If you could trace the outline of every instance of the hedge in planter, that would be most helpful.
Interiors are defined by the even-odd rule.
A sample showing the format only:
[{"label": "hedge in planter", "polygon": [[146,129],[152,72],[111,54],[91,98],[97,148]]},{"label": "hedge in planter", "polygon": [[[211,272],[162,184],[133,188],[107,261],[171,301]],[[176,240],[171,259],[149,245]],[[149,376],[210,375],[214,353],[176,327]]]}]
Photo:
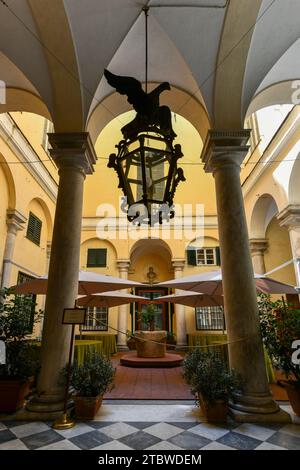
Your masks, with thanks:
[{"label": "hedge in planter", "polygon": [[260,294],[258,303],[259,307],[260,325],[262,337],[265,347],[275,367],[283,371],[286,377],[284,383],[292,408],[296,415],[300,416],[300,365],[293,363],[292,358],[293,353],[292,344],[295,340],[300,340],[300,310],[291,308],[281,301],[272,302],[267,294]]},{"label": "hedge in planter", "polygon": [[208,421],[218,421],[222,422],[226,420],[228,409],[228,401],[233,398],[234,392],[241,389],[242,381],[239,375],[233,370],[229,370],[227,366],[221,358],[214,353],[208,352],[202,352],[200,348],[196,348],[187,355],[183,363],[184,377],[190,385],[192,393],[195,395],[197,405],[201,408]]},{"label": "hedge in planter", "polygon": [[78,419],[93,419],[101,405],[104,394],[112,389],[115,373],[115,369],[109,359],[97,353],[93,353],[88,355],[84,363],[80,365],[76,363],[73,364],[71,372],[71,385],[75,391],[74,402],[75,400],[75,412]]},{"label": "hedge in planter", "polygon": [[36,347],[28,342],[30,332],[28,326],[28,319],[33,317],[33,323],[39,320],[40,312],[35,312],[35,303],[31,296],[20,296],[10,295],[8,289],[4,289],[0,293],[0,339],[4,340],[6,347],[6,364],[0,365],[0,412],[12,413],[23,406],[26,395],[30,392],[30,389],[37,375],[40,366]]}]

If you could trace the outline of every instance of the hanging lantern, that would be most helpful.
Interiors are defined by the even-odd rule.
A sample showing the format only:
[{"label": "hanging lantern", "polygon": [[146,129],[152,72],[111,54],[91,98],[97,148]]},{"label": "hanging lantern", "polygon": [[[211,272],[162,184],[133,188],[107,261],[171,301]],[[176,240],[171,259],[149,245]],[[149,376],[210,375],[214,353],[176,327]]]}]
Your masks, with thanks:
[{"label": "hanging lantern", "polygon": [[153,225],[174,217],[173,200],[176,189],[180,181],[185,181],[183,170],[177,167],[177,160],[183,156],[180,144],[173,145],[173,141],[176,136],[172,126],[170,109],[166,106],[160,106],[159,101],[160,94],[164,91],[171,89],[168,82],[164,82],[148,93],[147,88],[147,59],[148,55],[147,44],[147,30],[148,7],[144,7],[146,22],[146,86],[144,91],[140,82],[132,77],[117,76],[105,69],[104,73],[105,77],[110,85],[123,95],[127,95],[128,101],[137,112],[135,118],[121,129],[124,138],[117,146],[118,152],[110,155],[108,166],[117,172],[119,180],[119,186],[123,191],[126,198],[128,220]]},{"label": "hanging lantern", "polygon": [[173,204],[173,199],[178,183],[185,180],[182,169],[177,167],[177,160],[183,156],[180,144],[173,145],[171,141],[165,138],[164,133],[152,132],[150,128],[148,133],[140,132],[135,140],[130,139],[122,140],[118,145],[118,154],[110,154],[108,167],[114,168],[118,175],[119,179],[119,186],[123,191],[128,207],[128,220],[146,223],[153,225],[158,222],[174,217]]}]

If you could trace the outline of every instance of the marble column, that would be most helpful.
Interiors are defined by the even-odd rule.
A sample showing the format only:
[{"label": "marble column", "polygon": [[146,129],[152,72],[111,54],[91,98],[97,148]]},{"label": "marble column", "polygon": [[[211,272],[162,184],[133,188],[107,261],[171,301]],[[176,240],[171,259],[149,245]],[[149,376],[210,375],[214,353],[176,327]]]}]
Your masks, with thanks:
[{"label": "marble column", "polygon": [[249,240],[250,246],[250,250],[252,258],[252,262],[254,271],[257,274],[265,274],[266,271],[264,257],[264,253],[266,252],[268,245],[268,241],[265,239],[251,239]]},{"label": "marble column", "polygon": [[[180,350],[182,349],[186,349],[187,345],[186,323],[185,320],[185,305],[175,304],[176,324],[176,349]],[[173,259],[172,264],[174,271],[174,275],[175,279],[182,277],[185,263],[185,259]],[[176,289],[176,293],[180,293],[181,291],[180,289]]]},{"label": "marble column", "polygon": [[[128,329],[128,304],[118,306],[118,331],[117,346],[119,351],[126,351],[128,350],[126,333]],[[117,260],[117,265],[119,272],[119,277],[123,279],[128,279],[128,272],[130,264],[130,260]],[[124,291],[127,292],[126,288]]]},{"label": "marble column", "polygon": [[59,183],[53,233],[44,321],[41,356],[41,369],[38,381],[37,392],[27,407],[30,411],[48,412],[62,410],[63,404],[63,389],[58,383],[60,371],[67,364],[69,351],[71,334],[71,326],[62,324],[63,308],[73,308],[78,292],[78,278],[84,181],[86,174],[93,174],[93,166],[96,161],[96,155],[88,133],[51,133],[48,138],[52,147],[50,153],[59,171]]},{"label": "marble column", "polygon": [[[45,272],[45,276],[47,276],[48,277],[50,261],[51,251],[52,242],[51,241],[47,241],[46,250],[46,255]],[[42,337],[43,328],[44,320],[44,314],[42,314],[39,324],[39,334],[38,336],[40,340]],[[45,295],[44,297],[43,295],[43,300],[42,304],[41,309],[43,312],[45,311],[46,299]]]},{"label": "marble column", "polygon": [[208,133],[203,149],[202,156],[205,171],[213,173],[215,181],[220,245],[222,264],[223,290],[227,332],[229,344],[229,354],[230,366],[240,373],[245,382],[242,393],[237,393],[234,400],[231,404],[231,411],[237,420],[254,421],[266,418],[270,414],[274,414],[279,411],[279,407],[272,398],[269,389],[259,324],[256,290],[254,280],[242,191],[240,180],[240,166],[248,151],[247,141],[250,135],[250,130],[230,131],[221,131],[213,130]]},{"label": "marble column", "polygon": [[297,286],[300,287],[300,205],[288,205],[284,210],[279,213],[277,217],[280,225],[287,228],[289,232],[292,253],[294,260],[294,266]]},{"label": "marble column", "polygon": [[17,232],[24,229],[27,218],[22,215],[21,213],[16,210],[7,210],[7,217],[6,221],[7,225],[7,232],[4,251],[3,260],[2,272],[1,287],[9,287],[11,283],[11,274],[12,264]]}]

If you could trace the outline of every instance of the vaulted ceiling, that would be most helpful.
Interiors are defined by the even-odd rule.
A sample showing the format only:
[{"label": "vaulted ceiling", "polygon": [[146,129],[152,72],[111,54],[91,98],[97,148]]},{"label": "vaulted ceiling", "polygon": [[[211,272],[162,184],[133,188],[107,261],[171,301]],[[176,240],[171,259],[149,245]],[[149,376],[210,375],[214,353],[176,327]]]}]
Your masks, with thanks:
[{"label": "vaulted ceiling", "polygon": [[290,103],[292,94],[291,81],[300,78],[300,0],[58,0],[7,0],[0,3],[0,77],[7,85],[7,103],[0,105],[0,111],[21,110],[36,112],[52,119],[57,131],[73,131],[90,130],[94,140],[109,120],[130,108],[125,97],[116,94],[102,76],[105,68],[119,75],[131,75],[143,81],[145,76],[145,18],[141,8],[146,4],[150,7],[149,16],[149,81],[153,84],[164,81],[170,81],[172,91],[163,93],[162,98],[177,113],[181,114],[192,122],[203,136],[211,125],[217,128],[241,128],[246,115],[260,107],[277,103]]}]

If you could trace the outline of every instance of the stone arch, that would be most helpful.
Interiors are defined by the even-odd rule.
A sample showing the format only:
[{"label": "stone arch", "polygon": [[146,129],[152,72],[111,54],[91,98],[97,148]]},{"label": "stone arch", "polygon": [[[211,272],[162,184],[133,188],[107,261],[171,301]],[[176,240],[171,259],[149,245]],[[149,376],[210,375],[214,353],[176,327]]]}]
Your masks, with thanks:
[{"label": "stone arch", "polygon": [[[100,269],[102,273],[103,270],[107,271],[112,275],[118,275],[116,264],[116,261],[118,257],[117,250],[113,243],[108,240],[92,236],[92,237],[86,239],[82,241],[80,249],[80,269],[85,269],[89,270],[94,269]],[[101,248],[107,249],[107,263],[105,267],[99,268],[93,268],[87,267],[87,250],[90,248],[94,249]]]},{"label": "stone arch", "polygon": [[7,209],[11,209],[11,210],[15,209],[16,205],[16,190],[15,185],[14,178],[8,163],[7,162],[4,156],[0,153],[0,167],[3,172],[4,175],[7,182],[8,196],[8,205]]},{"label": "stone arch", "polygon": [[259,197],[259,199],[255,202],[250,219],[250,228],[249,232],[250,238],[259,239],[264,239],[266,235],[266,231],[269,224],[274,217],[279,212],[277,202],[271,194],[265,193]]},{"label": "stone arch", "polygon": [[0,104],[0,113],[13,112],[19,111],[22,112],[28,112],[32,113],[37,114],[51,121],[53,120],[48,109],[45,104],[39,96],[27,90],[11,87],[6,88],[6,104]]},{"label": "stone arch", "polygon": [[207,236],[204,234],[203,236],[195,238],[188,243],[187,250],[189,246],[190,247],[194,247],[200,248],[205,246],[210,247],[218,246],[219,245],[219,241],[216,237],[210,236],[212,235]]},{"label": "stone arch", "polygon": [[[247,110],[245,118],[246,118],[260,109],[274,105],[279,105],[288,104],[295,105],[294,98],[297,94],[297,89],[293,89],[293,84],[297,81],[293,80],[286,80],[268,86],[260,91],[252,100]],[[300,85],[298,88],[298,100],[300,97]]]},{"label": "stone arch", "polygon": [[[202,104],[194,97],[189,94],[185,91],[176,87],[172,86],[172,90],[164,95],[162,95],[161,104],[169,106],[172,111],[176,113],[177,108],[179,114],[189,121],[196,129],[199,133],[200,137],[204,141],[208,130],[211,128],[207,112]],[[99,135],[106,125],[115,118],[128,111],[132,110],[132,106],[127,101],[124,97],[115,92],[114,92],[103,99],[93,110],[89,117],[86,128],[90,133],[93,143],[95,143]],[[154,86],[153,82],[149,87]]]},{"label": "stone arch", "polygon": [[169,279],[172,268],[171,263],[173,256],[170,246],[163,240],[150,238],[152,239],[140,239],[131,247],[130,254],[130,258],[132,277],[142,282],[148,282],[147,274],[150,267],[154,270],[156,277],[155,282],[157,282]]},{"label": "stone arch", "polygon": [[298,153],[291,170],[290,177],[288,183],[288,203],[291,204],[300,204],[299,182],[300,180],[300,153],[298,150]]},{"label": "stone arch", "polygon": [[[40,215],[42,212],[44,219],[45,220],[41,222],[46,222],[46,228],[44,234],[44,235],[46,242],[50,241],[52,238],[53,225],[52,216],[49,208],[45,201],[41,198],[39,197],[32,198],[28,205],[28,214],[31,208],[32,208],[34,212],[34,207],[38,207],[39,206],[41,210]],[[35,214],[38,216],[39,218],[39,214]]]}]

